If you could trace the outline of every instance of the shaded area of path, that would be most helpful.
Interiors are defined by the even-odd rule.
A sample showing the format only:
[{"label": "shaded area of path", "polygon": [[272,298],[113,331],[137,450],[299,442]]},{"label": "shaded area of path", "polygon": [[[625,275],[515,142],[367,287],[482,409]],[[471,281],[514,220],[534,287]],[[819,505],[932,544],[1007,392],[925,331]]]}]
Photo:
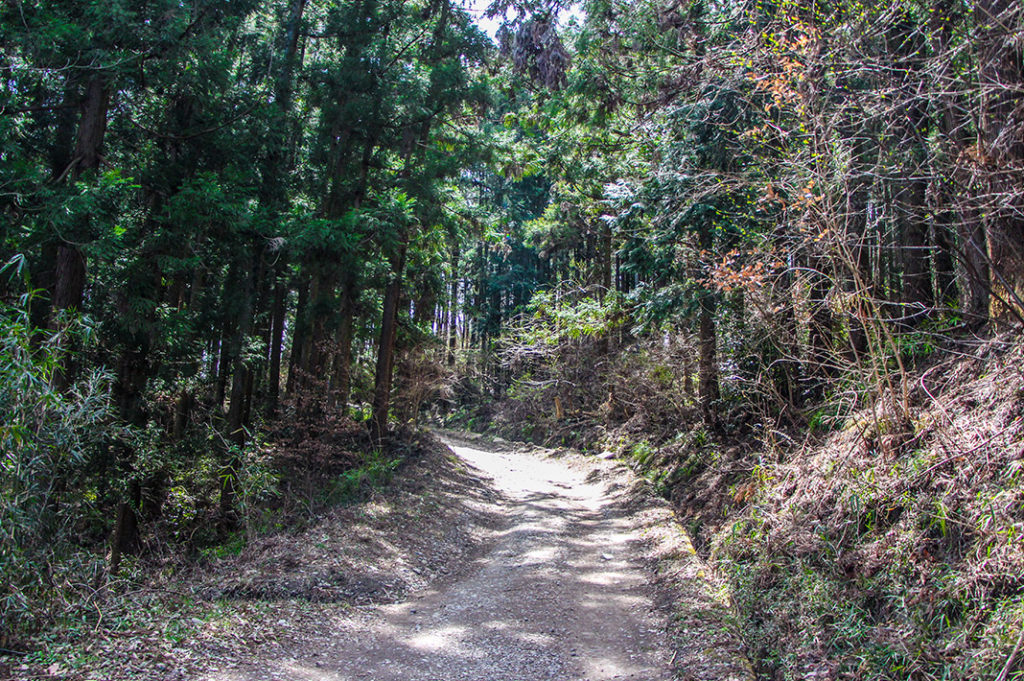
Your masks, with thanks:
[{"label": "shaded area of path", "polygon": [[251,667],[208,677],[213,681],[253,681],[257,679],[411,681],[606,681],[610,680],[667,681],[671,678],[669,641],[663,616],[655,610],[649,585],[650,575],[640,563],[631,524],[604,493],[603,485],[587,483],[586,472],[559,460],[518,452],[495,452],[452,444],[461,461],[491,479],[498,493],[491,502],[508,523],[489,538],[489,550],[457,579],[398,604],[351,610],[323,624],[331,634],[310,645],[298,645],[278,659],[255,661]]}]

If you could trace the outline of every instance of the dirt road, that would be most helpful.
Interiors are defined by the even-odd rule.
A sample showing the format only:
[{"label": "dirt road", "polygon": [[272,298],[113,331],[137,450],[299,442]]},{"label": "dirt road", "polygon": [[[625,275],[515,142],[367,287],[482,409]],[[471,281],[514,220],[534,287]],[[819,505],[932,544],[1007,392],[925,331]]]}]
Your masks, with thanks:
[{"label": "dirt road", "polygon": [[488,477],[495,494],[482,496],[479,503],[493,506],[489,511],[506,519],[484,539],[485,552],[442,585],[395,604],[352,609],[326,623],[309,642],[279,649],[272,659],[258,659],[242,668],[206,676],[211,681],[263,681],[269,679],[344,681],[607,681],[612,680],[667,681],[673,677],[670,657],[674,648],[668,637],[664,613],[655,608],[650,572],[641,562],[636,533],[625,514],[606,493],[605,483],[587,481],[589,471],[564,461],[514,450],[496,451],[453,443],[453,449],[470,473]]}]

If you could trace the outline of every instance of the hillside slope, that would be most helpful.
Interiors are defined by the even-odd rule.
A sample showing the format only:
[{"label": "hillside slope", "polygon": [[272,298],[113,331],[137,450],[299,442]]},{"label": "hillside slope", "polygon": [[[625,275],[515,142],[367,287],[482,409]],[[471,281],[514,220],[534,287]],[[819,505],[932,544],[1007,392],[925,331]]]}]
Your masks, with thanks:
[{"label": "hillside slope", "polygon": [[[569,412],[561,419],[547,412],[543,398],[508,399],[489,408],[481,420],[513,437],[528,428],[594,452],[605,451],[625,458],[677,507],[701,554],[728,583],[749,654],[761,679],[1010,679],[1024,676],[1024,399],[1024,348],[1017,338],[1003,338],[928,355],[905,375],[906,400],[877,394],[873,406],[834,419],[811,419],[810,426],[769,429],[757,426],[754,413],[739,405],[724,413],[719,429],[708,428],[678,390],[670,394],[654,389],[662,364],[627,359],[605,389],[592,382],[590,402],[612,394],[629,408],[616,415],[606,408]],[[906,414],[893,414],[895,403],[905,404]]]},{"label": "hillside slope", "polygon": [[781,451],[753,451],[733,457],[723,456],[690,481],[672,488],[671,495],[697,530],[703,550],[730,580],[750,647],[766,675],[781,678],[1005,679],[1021,677],[1020,645],[1024,630],[1024,360],[1020,343],[991,342],[971,353],[935,363],[912,377],[911,432],[887,431],[881,409],[852,414],[841,429],[819,441]]}]

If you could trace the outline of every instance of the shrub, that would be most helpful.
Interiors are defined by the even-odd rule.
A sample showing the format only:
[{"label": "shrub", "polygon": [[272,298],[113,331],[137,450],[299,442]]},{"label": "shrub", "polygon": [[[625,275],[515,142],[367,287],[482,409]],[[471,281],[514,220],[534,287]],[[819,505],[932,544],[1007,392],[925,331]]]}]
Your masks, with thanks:
[{"label": "shrub", "polygon": [[[47,613],[41,603],[72,552],[76,522],[86,517],[98,497],[94,485],[90,484],[89,473],[97,465],[110,429],[98,426],[107,421],[110,412],[109,375],[98,370],[87,373],[62,391],[55,388],[56,376],[69,358],[68,345],[86,340],[89,328],[80,320],[67,319],[54,332],[32,328],[26,309],[30,300],[26,297],[21,308],[0,304],[0,440],[0,578],[6,593],[0,603],[0,630],[11,632],[34,625]],[[85,570],[98,570],[96,561],[80,566]]]}]

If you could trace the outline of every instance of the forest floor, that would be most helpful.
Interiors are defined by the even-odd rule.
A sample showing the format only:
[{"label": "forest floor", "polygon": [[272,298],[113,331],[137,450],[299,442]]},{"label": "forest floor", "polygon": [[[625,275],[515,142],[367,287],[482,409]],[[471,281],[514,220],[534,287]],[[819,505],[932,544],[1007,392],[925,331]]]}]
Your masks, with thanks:
[{"label": "forest floor", "polygon": [[300,640],[240,669],[210,676],[218,681],[281,679],[376,679],[383,681],[442,679],[521,681],[528,679],[639,679],[657,681],[670,679],[670,646],[663,617],[659,617],[646,587],[649,580],[633,554],[630,523],[610,507],[600,485],[585,482],[585,472],[557,460],[537,458],[517,451],[499,452],[455,444],[454,451],[474,482],[461,490],[482,515],[498,521],[477,530],[482,550],[467,563],[453,567],[455,574],[405,600],[374,608],[343,612],[301,633]]},{"label": "forest floor", "polygon": [[[416,526],[377,526],[384,537],[407,532],[435,538],[430,553],[440,556],[464,554],[435,567],[434,579],[403,597],[354,607],[348,602],[287,623],[288,637],[257,649],[251,659],[200,675],[207,681],[305,680],[452,681],[608,680],[743,679],[750,675],[729,625],[728,607],[668,509],[614,462],[484,441],[448,440],[456,456],[445,455],[405,475],[422,496],[435,497],[438,513],[425,513]],[[372,566],[377,571],[402,571],[403,563],[418,574],[417,557],[397,554]],[[458,522],[455,534],[437,525]]]},{"label": "forest floor", "polygon": [[0,679],[65,679],[77,681],[267,681],[271,679],[323,681],[577,681],[624,680],[747,681],[753,677],[743,652],[727,590],[703,563],[667,503],[619,461],[459,434],[420,437],[391,482],[361,502],[338,506],[304,528],[253,538],[238,555],[222,556],[183,573],[152,572],[123,595],[121,610],[112,609],[74,641],[54,642],[38,662],[0,667]]}]

